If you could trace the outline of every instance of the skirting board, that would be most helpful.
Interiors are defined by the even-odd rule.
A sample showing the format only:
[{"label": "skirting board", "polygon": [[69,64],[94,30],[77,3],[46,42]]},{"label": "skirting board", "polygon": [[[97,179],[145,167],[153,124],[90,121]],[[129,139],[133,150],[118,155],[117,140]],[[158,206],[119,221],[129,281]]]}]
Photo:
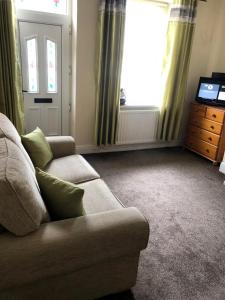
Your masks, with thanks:
[{"label": "skirting board", "polygon": [[95,145],[77,145],[76,148],[76,152],[80,154],[102,153],[105,152],[112,152],[127,151],[138,150],[151,149],[158,148],[173,147],[177,147],[182,145],[182,141],[178,140],[179,141],[157,143],[157,142],[141,144],[123,145],[105,146],[99,147]]},{"label": "skirting board", "polygon": [[220,170],[220,172],[225,174],[225,162],[222,162],[220,165],[219,172]]}]

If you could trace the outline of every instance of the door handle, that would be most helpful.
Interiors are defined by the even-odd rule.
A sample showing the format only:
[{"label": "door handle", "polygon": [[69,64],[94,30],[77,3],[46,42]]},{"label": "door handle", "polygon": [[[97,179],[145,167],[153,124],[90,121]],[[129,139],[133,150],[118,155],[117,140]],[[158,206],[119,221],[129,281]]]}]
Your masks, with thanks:
[{"label": "door handle", "polygon": [[23,88],[22,92],[24,93],[28,92],[28,90],[24,90]]}]

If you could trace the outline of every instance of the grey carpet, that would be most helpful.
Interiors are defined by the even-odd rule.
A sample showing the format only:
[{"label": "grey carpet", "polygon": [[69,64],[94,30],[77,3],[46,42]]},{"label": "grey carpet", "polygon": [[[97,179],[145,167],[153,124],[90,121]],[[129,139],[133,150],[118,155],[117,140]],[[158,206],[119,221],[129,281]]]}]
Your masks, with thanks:
[{"label": "grey carpet", "polygon": [[225,187],[223,183],[225,176],[218,171],[218,166],[214,166],[208,161],[188,151],[176,148],[126,152],[86,155],[85,157],[107,183],[111,189],[126,206],[136,206],[149,220],[151,231],[149,243],[147,249],[143,251],[141,255],[137,283],[131,291],[103,298],[107,300],[119,299],[127,300],[225,300]]}]

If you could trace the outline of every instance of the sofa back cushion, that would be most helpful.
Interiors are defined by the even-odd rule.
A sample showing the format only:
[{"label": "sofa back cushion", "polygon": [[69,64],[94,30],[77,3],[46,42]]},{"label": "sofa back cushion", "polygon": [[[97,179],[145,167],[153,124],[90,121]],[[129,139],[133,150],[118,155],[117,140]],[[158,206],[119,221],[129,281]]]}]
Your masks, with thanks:
[{"label": "sofa back cushion", "polygon": [[0,202],[0,224],[5,228],[16,235],[25,235],[37,229],[41,223],[49,220],[48,213],[39,191],[35,175],[31,169],[28,162],[18,146],[10,140],[6,138],[0,138],[0,189],[1,193]]},{"label": "sofa back cushion", "polygon": [[29,164],[31,169],[35,174],[35,170],[32,162],[23,145],[22,144],[21,139],[16,129],[13,124],[4,114],[0,113],[0,138],[4,138],[5,137],[9,139],[17,145],[20,149],[25,158]]},{"label": "sofa back cushion", "polygon": [[0,138],[5,137],[6,137],[11,140],[16,144],[19,145],[17,144],[21,143],[20,135],[18,133],[14,125],[13,124],[4,114],[0,113]]}]

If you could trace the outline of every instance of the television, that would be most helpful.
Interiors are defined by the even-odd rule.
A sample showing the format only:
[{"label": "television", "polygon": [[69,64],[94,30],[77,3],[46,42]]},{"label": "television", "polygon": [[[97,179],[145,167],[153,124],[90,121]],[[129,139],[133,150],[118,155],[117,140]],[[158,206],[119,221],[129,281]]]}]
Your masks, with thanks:
[{"label": "television", "polygon": [[217,72],[212,72],[212,78],[217,79],[224,81],[225,81],[225,73]]},{"label": "television", "polygon": [[196,101],[203,103],[214,105],[225,106],[225,80],[216,78],[200,77],[199,83],[196,96]]}]

